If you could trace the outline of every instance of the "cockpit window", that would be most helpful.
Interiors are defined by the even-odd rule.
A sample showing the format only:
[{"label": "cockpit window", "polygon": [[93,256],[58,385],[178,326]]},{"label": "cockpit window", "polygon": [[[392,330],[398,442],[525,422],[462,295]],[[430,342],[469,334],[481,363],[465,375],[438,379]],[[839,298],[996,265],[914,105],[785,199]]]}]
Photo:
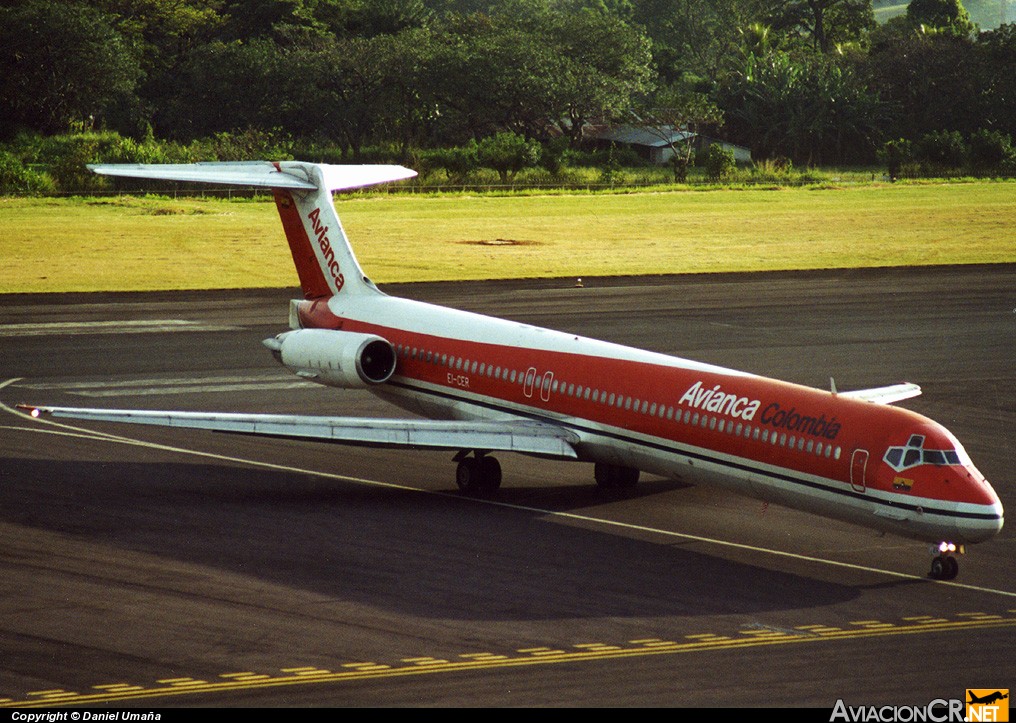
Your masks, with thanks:
[{"label": "cockpit window", "polygon": [[959,455],[955,449],[924,449],[925,436],[915,434],[910,437],[906,446],[900,446],[890,447],[886,452],[883,459],[887,465],[898,472],[925,464],[938,466],[955,465],[961,464]]}]

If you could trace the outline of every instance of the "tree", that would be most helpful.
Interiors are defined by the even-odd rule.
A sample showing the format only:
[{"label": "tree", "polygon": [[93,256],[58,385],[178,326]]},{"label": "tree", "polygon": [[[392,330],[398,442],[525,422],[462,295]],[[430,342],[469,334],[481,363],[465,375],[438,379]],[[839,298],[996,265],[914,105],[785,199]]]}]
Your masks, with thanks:
[{"label": "tree", "polygon": [[1014,150],[1011,137],[999,131],[982,129],[972,134],[970,139],[969,154],[970,164],[975,172],[985,174],[997,172],[1007,160],[1014,156]]},{"label": "tree", "polygon": [[538,25],[525,14],[489,16],[477,14],[468,16],[450,16],[438,29],[433,59],[426,71],[426,82],[436,104],[434,126],[439,142],[458,144],[472,138],[480,138],[505,130],[532,136],[541,133],[551,112],[552,87],[558,74],[559,63],[551,46],[534,31],[533,26]]},{"label": "tree", "polygon": [[985,118],[992,115],[985,106],[990,96],[982,91],[985,78],[991,77],[990,70],[982,65],[971,39],[947,33],[925,32],[911,28],[905,22],[884,26],[873,39],[872,48],[862,65],[867,87],[879,96],[886,105],[886,133],[888,137],[901,137],[915,140],[928,133],[946,128],[954,128],[967,136],[981,126]]},{"label": "tree", "polygon": [[910,140],[904,139],[894,139],[886,142],[883,146],[878,155],[880,161],[886,165],[888,174],[891,180],[895,181],[899,176],[905,163],[911,162],[913,158],[913,146]]},{"label": "tree", "polygon": [[172,86],[173,77],[182,58],[197,47],[212,41],[223,27],[224,19],[219,12],[222,3],[210,3],[205,0],[176,0],[169,2],[162,0],[85,0],[91,5],[100,9],[108,15],[114,27],[136,51],[142,75],[137,90],[138,104],[119,109],[120,118],[115,123],[121,130],[140,139],[151,133],[153,115],[165,99]]},{"label": "tree", "polygon": [[983,103],[982,122],[985,127],[994,128],[1012,137],[1016,137],[1016,24],[1009,23],[991,31],[980,33],[975,42],[974,48],[978,61],[977,67],[982,90],[980,96]]},{"label": "tree", "polygon": [[135,91],[141,72],[136,51],[114,28],[111,17],[96,9],[76,2],[56,4],[40,0],[30,0],[12,7],[0,7],[0,134],[12,135],[19,128],[28,128],[46,133],[66,132],[72,124],[87,127],[102,125],[110,111],[118,105],[136,103]]},{"label": "tree", "polygon": [[650,106],[643,109],[638,120],[641,126],[667,143],[671,153],[670,161],[673,169],[675,182],[682,183],[687,180],[687,172],[694,159],[694,147],[697,138],[706,127],[718,128],[723,122],[723,113],[715,103],[704,93],[695,90],[683,84],[673,84],[658,91]]},{"label": "tree", "polygon": [[168,136],[186,140],[226,131],[249,128],[271,129],[282,125],[282,110],[288,97],[285,79],[289,76],[283,49],[274,41],[263,38],[249,41],[215,42],[199,46],[184,56],[167,91],[167,95],[154,119],[157,130]]},{"label": "tree", "polygon": [[830,53],[838,46],[842,47],[846,44],[863,44],[869,32],[876,27],[872,0],[792,0],[778,3],[775,7],[769,21],[777,31],[791,33],[808,39],[813,49],[823,53]]},{"label": "tree", "polygon": [[734,151],[719,144],[711,144],[708,149],[705,156],[705,166],[708,177],[714,181],[719,181],[730,177],[736,169]]},{"label": "tree", "polygon": [[616,18],[601,12],[582,10],[550,17],[549,38],[558,61],[556,74],[551,90],[549,121],[555,123],[575,147],[581,139],[583,128],[590,119],[610,119],[622,117],[636,98],[651,90],[651,58],[649,41],[643,34]]},{"label": "tree", "polygon": [[956,131],[935,131],[923,136],[915,145],[915,158],[936,172],[955,170],[965,165],[968,155],[968,148],[960,133]]},{"label": "tree", "polygon": [[516,174],[525,168],[535,166],[540,158],[541,148],[539,143],[512,132],[502,132],[490,137],[484,138],[479,142],[478,151],[478,157],[481,165],[487,166],[497,171],[502,183],[506,184],[513,180]]},{"label": "tree", "polygon": [[553,125],[576,143],[588,119],[616,116],[626,111],[635,96],[649,89],[651,59],[647,40],[639,31],[604,13],[587,9],[557,10],[544,0],[519,0],[505,5],[492,14],[452,15],[437,27],[435,51],[427,74],[437,110],[435,127],[440,137],[455,142],[508,130],[535,138],[545,137]]},{"label": "tree", "polygon": [[960,0],[911,0],[907,8],[906,18],[912,27],[918,27],[931,28],[961,37],[968,37],[972,35],[976,28],[965,8]]},{"label": "tree", "polygon": [[724,111],[730,139],[749,146],[755,155],[763,158],[786,156],[798,164],[858,162],[871,160],[880,141],[884,122],[881,101],[865,85],[849,63],[834,56],[809,55],[796,59],[786,52],[775,52],[762,57],[749,56],[740,72],[733,74],[720,90],[719,105]]}]

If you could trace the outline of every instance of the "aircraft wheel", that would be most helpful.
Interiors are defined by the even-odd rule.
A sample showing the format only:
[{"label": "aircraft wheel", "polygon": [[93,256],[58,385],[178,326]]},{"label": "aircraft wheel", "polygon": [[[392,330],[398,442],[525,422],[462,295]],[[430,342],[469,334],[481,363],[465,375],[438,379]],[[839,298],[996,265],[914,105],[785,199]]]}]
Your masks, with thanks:
[{"label": "aircraft wheel", "polygon": [[609,488],[613,486],[611,473],[613,468],[611,465],[597,462],[594,466],[594,477],[597,485],[602,488]]},{"label": "aircraft wheel", "polygon": [[950,580],[955,579],[958,574],[958,568],[959,570],[958,562],[954,556],[946,556],[943,561],[945,566],[944,571],[944,577],[941,579]]},{"label": "aircraft wheel", "polygon": [[617,476],[616,487],[623,489],[634,489],[637,485],[640,476],[640,472],[637,468],[617,467]]},{"label": "aircraft wheel", "polygon": [[459,461],[456,473],[456,482],[461,492],[468,495],[483,496],[492,494],[499,489],[502,479],[502,473],[500,465],[496,458],[485,456],[478,457],[466,457]]},{"label": "aircraft wheel", "polygon": [[494,493],[500,488],[502,480],[502,472],[500,464],[496,458],[488,456],[483,456],[478,460],[482,493]]},{"label": "aircraft wheel", "polygon": [[602,463],[594,463],[594,477],[598,486],[603,489],[614,489],[629,490],[634,488],[637,484],[640,473],[638,469]]},{"label": "aircraft wheel", "polygon": [[958,561],[952,555],[939,555],[932,559],[931,570],[929,575],[932,579],[941,580],[951,580],[957,577],[959,568]]},{"label": "aircraft wheel", "polygon": [[456,483],[461,492],[468,494],[472,494],[476,492],[479,486],[481,476],[479,460],[474,457],[466,457],[459,461],[456,472]]}]

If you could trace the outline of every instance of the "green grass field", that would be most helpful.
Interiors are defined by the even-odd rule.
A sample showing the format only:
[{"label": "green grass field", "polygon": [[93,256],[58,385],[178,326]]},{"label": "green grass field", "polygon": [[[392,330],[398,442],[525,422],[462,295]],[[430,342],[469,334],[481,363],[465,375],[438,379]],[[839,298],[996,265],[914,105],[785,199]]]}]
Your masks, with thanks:
[{"label": "green grass field", "polygon": [[[653,193],[496,196],[356,195],[337,199],[338,210],[363,268],[377,283],[496,278],[553,277],[1016,262],[1016,183],[973,182],[952,184],[884,185],[814,189],[681,191]],[[277,287],[296,286],[296,276],[272,202],[120,197],[107,199],[0,199],[0,293]]]}]

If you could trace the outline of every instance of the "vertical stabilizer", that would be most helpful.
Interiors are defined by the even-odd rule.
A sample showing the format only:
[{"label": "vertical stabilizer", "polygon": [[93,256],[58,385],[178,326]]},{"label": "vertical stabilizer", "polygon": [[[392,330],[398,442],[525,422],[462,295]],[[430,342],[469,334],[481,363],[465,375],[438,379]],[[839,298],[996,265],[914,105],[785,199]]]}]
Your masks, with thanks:
[{"label": "vertical stabilizer", "polygon": [[340,294],[353,295],[367,292],[376,288],[365,276],[357,261],[340,222],[321,166],[298,163],[279,163],[280,170],[293,175],[306,174],[309,182],[315,186],[314,190],[306,190],[277,188],[272,190],[305,298],[316,299]]},{"label": "vertical stabilizer", "polygon": [[96,173],[107,175],[260,187],[272,190],[305,297],[315,299],[341,294],[350,295],[372,292],[376,288],[363,274],[339,220],[332,198],[332,191],[350,189],[410,178],[416,175],[415,171],[399,166],[375,165],[338,165],[303,163],[294,161],[273,162],[258,161],[243,163],[151,164],[113,164],[88,166]]}]

